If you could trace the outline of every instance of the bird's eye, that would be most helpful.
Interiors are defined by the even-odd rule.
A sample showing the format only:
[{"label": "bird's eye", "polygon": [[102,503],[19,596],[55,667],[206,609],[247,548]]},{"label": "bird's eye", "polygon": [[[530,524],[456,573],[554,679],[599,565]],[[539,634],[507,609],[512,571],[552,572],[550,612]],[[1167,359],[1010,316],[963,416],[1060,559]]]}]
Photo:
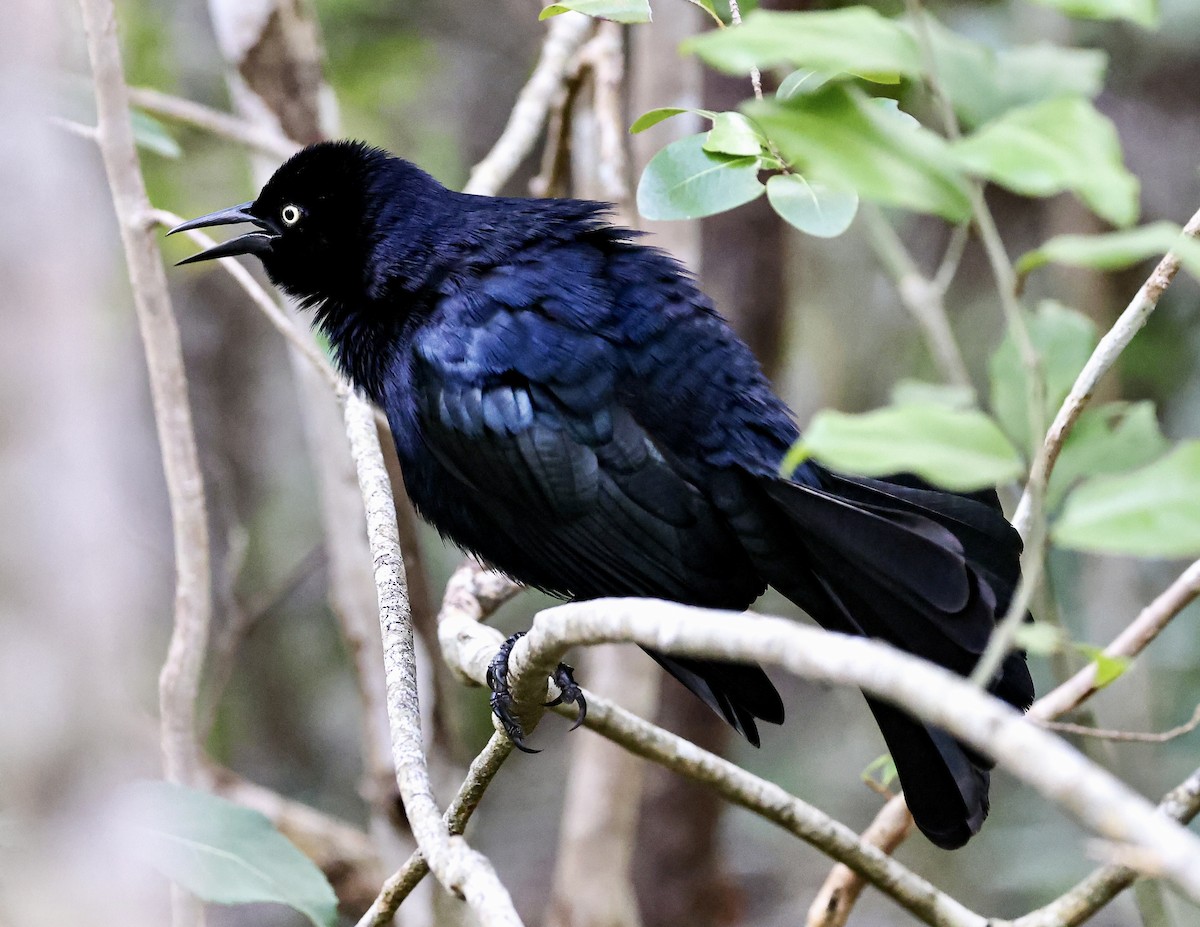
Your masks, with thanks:
[{"label": "bird's eye", "polygon": [[297,205],[289,204],[283,207],[281,211],[281,218],[285,225],[290,226],[294,226],[300,219],[302,214],[301,210]]}]

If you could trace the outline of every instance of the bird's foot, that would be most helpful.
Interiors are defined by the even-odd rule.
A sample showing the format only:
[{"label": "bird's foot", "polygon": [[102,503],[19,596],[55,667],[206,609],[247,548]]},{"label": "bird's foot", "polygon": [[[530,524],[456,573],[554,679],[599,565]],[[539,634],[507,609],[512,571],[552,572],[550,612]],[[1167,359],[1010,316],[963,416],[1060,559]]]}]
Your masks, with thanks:
[{"label": "bird's foot", "polygon": [[579,706],[576,719],[570,730],[575,730],[584,723],[587,713],[587,704],[581,689],[574,680],[573,676],[574,668],[568,664],[559,663],[551,677],[559,690],[559,695],[549,702],[545,703],[546,707],[553,707],[562,704],[573,704]]},{"label": "bird's foot", "polygon": [[[518,632],[507,639],[501,646],[489,666],[486,677],[487,683],[492,692],[490,700],[492,712],[500,722],[505,733],[519,750],[526,753],[536,753],[541,751],[525,744],[523,729],[515,711],[515,702],[507,680],[508,664],[512,648],[525,632]],[[582,691],[573,678],[573,667],[561,662],[553,673],[552,678],[559,690],[559,695],[545,705],[550,707],[565,703],[578,705],[578,715],[572,730],[581,725],[586,717],[587,706]]]}]

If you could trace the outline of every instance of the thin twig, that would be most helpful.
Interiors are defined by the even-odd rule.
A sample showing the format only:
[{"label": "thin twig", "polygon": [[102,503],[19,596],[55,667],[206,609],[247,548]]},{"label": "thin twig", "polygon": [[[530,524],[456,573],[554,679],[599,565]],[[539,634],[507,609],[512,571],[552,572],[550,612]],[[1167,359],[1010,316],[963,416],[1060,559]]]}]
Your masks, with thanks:
[{"label": "thin twig", "polygon": [[540,134],[551,106],[559,91],[574,54],[591,30],[593,20],[581,14],[570,12],[552,18],[538,61],[530,78],[518,96],[502,134],[490,151],[472,170],[463,192],[482,195],[495,195],[533,148]]},{"label": "thin twig", "polygon": [[[504,735],[498,732],[493,734],[485,748],[474,760],[461,787],[442,818],[448,834],[457,836],[464,833],[468,821],[481,800],[484,792],[513,748],[512,742]],[[417,849],[398,871],[386,880],[376,900],[358,922],[357,927],[390,927],[393,917],[402,902],[429,872],[429,865],[422,850]]]},{"label": "thin twig", "polygon": [[482,924],[510,927],[521,924],[511,899],[486,857],[470,848],[462,838],[448,833],[433,795],[422,740],[413,631],[408,605],[404,567],[400,551],[394,503],[371,406],[352,393],[345,403],[346,430],[358,470],[360,486],[366,508],[369,539],[374,560],[387,684],[387,702],[397,780],[412,832],[436,877],[448,890],[465,899]]},{"label": "thin twig", "polygon": [[248,147],[275,159],[285,160],[301,149],[299,144],[277,132],[266,129],[225,112],[150,88],[132,87],[128,89],[130,102],[145,112],[194,127],[213,135]]},{"label": "thin twig", "polygon": [[233,601],[228,606],[230,612],[213,640],[207,674],[208,680],[205,711],[197,729],[204,740],[213,728],[223,694],[232,676],[238,649],[259,623],[292,595],[309,578],[324,567],[325,552],[319,544],[310,549],[288,573],[271,588],[254,596],[252,600],[244,603]]},{"label": "thin twig", "polygon": [[[1035,475],[1042,484],[1046,484],[1067,436],[1091,399],[1099,383],[1147,320],[1180,268],[1180,259],[1174,252],[1165,255],[1114,324],[1100,341],[1077,378],[1040,445],[1039,450],[1031,466],[1031,481]],[[1033,501],[1028,489],[1017,506],[1013,521],[1019,530],[1027,529],[1031,516]],[[1193,215],[1184,228],[1184,234],[1193,238],[1200,237],[1200,210]]]},{"label": "thin twig", "polygon": [[[893,279],[903,304],[921,327],[932,355],[947,382],[970,390],[973,397],[975,391],[960,350],[950,325],[944,302],[945,286],[926,277],[920,270],[894,229],[877,207],[867,206],[863,210],[871,243],[876,254]],[[939,277],[948,278],[957,264],[957,258],[953,259],[956,248],[961,254],[964,226],[959,226],[955,231],[939,272]]]},{"label": "thin twig", "polygon": [[1135,732],[1096,728],[1091,726],[1066,722],[1042,721],[1041,726],[1056,732],[1112,741],[1161,744],[1185,735],[1200,727],[1200,705],[1197,705],[1189,721],[1163,732]]},{"label": "thin twig", "polygon": [[51,124],[70,133],[93,142],[99,142],[99,132],[97,127],[85,125],[76,121],[61,117],[55,116],[49,117]]},{"label": "thin twig", "polygon": [[[1192,564],[1165,590],[1140,612],[1137,616],[1103,651],[1104,656],[1115,659],[1132,658],[1142,652],[1177,615],[1200,595],[1200,559]],[[1076,708],[1099,690],[1096,684],[1097,663],[1093,662],[1034,703],[1029,713],[1034,719],[1049,720],[1059,717]]]},{"label": "thin twig", "polygon": [[[761,102],[764,98],[761,75],[759,68],[755,66],[750,69],[750,77],[755,99]],[[742,19],[738,0],[729,0],[730,15],[732,24],[734,27],[742,25]]]},{"label": "thin twig", "polygon": [[[868,883],[864,876],[844,862],[839,862],[826,879],[809,907],[805,927],[826,927],[845,924],[859,896]],[[862,844],[890,858],[892,853],[910,833],[915,824],[905,802],[899,797],[889,801],[860,837]]]},{"label": "thin twig", "polygon": [[[971,182],[969,192],[973,218],[993,274],[1008,326],[1026,375],[1027,413],[1031,448],[1041,440],[1045,429],[1045,379],[1041,359],[1033,342],[1017,296],[1017,280],[1009,257],[985,198],[982,183]],[[1032,472],[1024,490],[1032,502],[1028,524],[1018,527],[1025,542],[1021,579],[1005,614],[997,624],[969,679],[976,684],[985,687],[990,684],[1007,654],[1012,648],[1017,630],[1023,621],[1042,573],[1046,535],[1045,515],[1043,504],[1047,482],[1036,472]],[[921,0],[906,0],[906,7],[913,22],[922,57],[927,83],[935,99],[946,134],[952,141],[961,138],[961,132],[951,100],[939,78],[931,31]]]}]

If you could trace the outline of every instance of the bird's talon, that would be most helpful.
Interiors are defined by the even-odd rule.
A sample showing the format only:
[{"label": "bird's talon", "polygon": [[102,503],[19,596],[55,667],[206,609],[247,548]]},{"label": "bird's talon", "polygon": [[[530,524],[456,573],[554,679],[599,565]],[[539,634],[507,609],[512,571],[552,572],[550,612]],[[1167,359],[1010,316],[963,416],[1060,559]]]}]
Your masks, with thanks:
[{"label": "bird's talon", "polygon": [[578,705],[578,714],[571,730],[575,730],[585,722],[587,711],[587,704],[581,689],[575,681],[573,677],[574,668],[567,664],[561,662],[556,669],[552,677],[560,692],[552,704],[556,705],[565,703]]},{"label": "bird's talon", "polygon": [[[518,632],[510,637],[501,645],[486,671],[486,681],[492,692],[490,700],[491,708],[501,727],[517,749],[526,753],[537,753],[542,751],[526,745],[521,725],[513,709],[513,699],[507,680],[508,663],[512,648],[525,632]],[[562,662],[555,670],[552,677],[560,693],[551,701],[544,703],[547,708],[566,703],[578,705],[578,715],[571,730],[578,728],[585,720],[587,711],[586,704],[582,691],[573,678],[574,668]]]}]

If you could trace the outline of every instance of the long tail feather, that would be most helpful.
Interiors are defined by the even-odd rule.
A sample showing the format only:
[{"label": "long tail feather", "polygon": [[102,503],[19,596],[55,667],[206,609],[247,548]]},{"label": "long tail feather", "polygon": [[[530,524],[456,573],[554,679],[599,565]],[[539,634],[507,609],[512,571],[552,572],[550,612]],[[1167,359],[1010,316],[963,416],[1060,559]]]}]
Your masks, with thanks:
[{"label": "long tail feather", "polygon": [[[759,517],[755,526],[759,541],[747,543],[747,550],[770,551],[755,558],[769,582],[830,629],[878,638],[965,675],[970,672],[982,652],[998,619],[1006,611],[1019,577],[1020,538],[1000,513],[994,494],[958,495],[938,491],[909,476],[889,480],[863,479],[836,474],[809,464],[805,482],[763,479],[759,486],[770,502],[771,515]],[[937,846],[957,848],[978,831],[986,815],[989,762],[938,729],[921,723],[893,706],[868,700],[897,766],[898,774],[918,826]],[[1029,707],[1034,688],[1022,653],[1007,658],[989,690],[1019,708]],[[791,555],[780,554],[781,542]]]}]

